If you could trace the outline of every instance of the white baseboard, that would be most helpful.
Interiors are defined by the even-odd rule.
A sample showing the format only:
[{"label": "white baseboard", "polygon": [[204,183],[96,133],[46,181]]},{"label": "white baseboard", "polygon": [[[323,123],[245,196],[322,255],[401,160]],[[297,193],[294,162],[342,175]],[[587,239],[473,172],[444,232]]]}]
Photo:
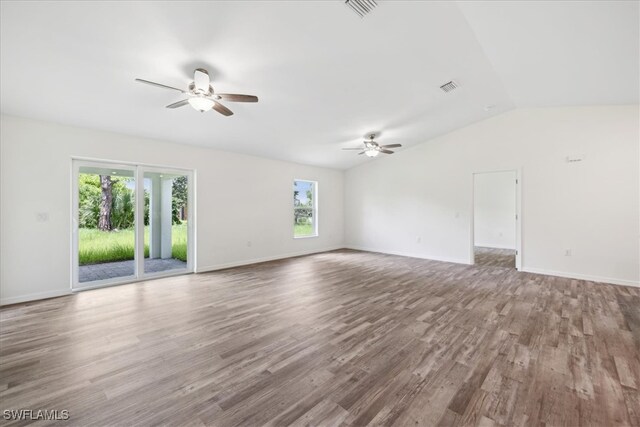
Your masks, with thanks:
[{"label": "white baseboard", "polygon": [[[345,248],[341,245],[331,247],[313,250],[294,252],[296,253],[289,253],[268,257],[258,258],[200,268],[197,269],[196,273],[200,273],[234,267],[294,257],[330,251]],[[68,295],[70,295],[74,292],[71,289],[67,290],[59,290],[36,293],[0,299],[0,305],[7,305],[44,299]],[[88,287],[76,290],[88,290],[94,288],[101,288],[106,286],[101,284],[100,286]],[[150,280],[168,276],[158,276],[160,277],[146,278],[142,280]],[[125,284],[129,282],[118,283],[113,285]],[[138,282],[137,280],[131,282]]]},{"label": "white baseboard", "polygon": [[56,297],[68,295],[72,293],[70,289],[68,290],[59,290],[43,292],[24,295],[14,297],[4,298],[0,299],[0,305],[7,305],[38,300]]},{"label": "white baseboard", "polygon": [[606,277],[587,275],[576,273],[555,271],[536,268],[532,268],[524,267],[521,271],[525,272],[568,278],[591,281],[595,282],[634,287],[640,287],[640,282],[631,280],[610,278]]},{"label": "white baseboard", "polygon": [[505,249],[514,250],[517,249],[513,246],[506,245],[492,244],[488,244],[474,243],[475,248],[476,247],[481,247],[499,249]]},{"label": "white baseboard", "polygon": [[408,252],[400,251],[383,251],[378,249],[370,248],[359,246],[351,245],[347,245],[346,248],[349,249],[370,252],[386,254],[402,256],[414,258],[424,259],[436,261],[448,262],[469,265],[470,263],[468,259],[452,258],[434,256]]},{"label": "white baseboard", "polygon": [[[621,279],[616,279],[598,276],[586,275],[577,273],[563,272],[534,268],[529,268],[525,267],[518,271],[531,273],[583,280],[625,286],[640,287],[640,282],[636,281]],[[451,258],[446,258],[434,256],[425,256],[421,254],[393,251],[383,251],[375,249],[352,245],[347,245],[346,248],[356,250],[379,253],[387,254],[439,261],[463,264],[471,264],[466,260]]]},{"label": "white baseboard", "polygon": [[257,258],[226,263],[202,267],[197,267],[196,273],[202,273],[224,269],[254,264],[271,261],[319,253],[331,251],[345,248],[343,245],[339,245],[331,247],[319,249],[281,254],[273,256]]},{"label": "white baseboard", "polygon": [[[360,246],[350,245],[338,246],[306,251],[302,251],[240,261],[198,268],[196,273],[200,273],[276,260],[325,252],[346,248],[348,249],[379,253],[445,262],[449,262],[463,264],[469,264],[468,260],[423,255],[414,253],[393,251],[382,251],[378,249],[368,248]],[[536,268],[529,268],[525,267],[520,271],[530,273],[546,275],[618,285],[636,287],[640,287],[640,282],[636,281],[595,276],[576,273],[554,271]],[[30,294],[0,299],[0,305],[7,305],[69,295],[73,292],[70,290],[57,290]]]}]

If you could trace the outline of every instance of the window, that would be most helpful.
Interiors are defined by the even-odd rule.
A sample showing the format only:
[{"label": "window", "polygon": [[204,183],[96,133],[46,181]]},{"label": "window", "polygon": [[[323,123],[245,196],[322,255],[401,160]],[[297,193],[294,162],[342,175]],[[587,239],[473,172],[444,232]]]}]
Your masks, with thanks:
[{"label": "window", "polygon": [[293,198],[294,200],[294,237],[296,238],[317,236],[317,183],[313,181],[299,180],[294,180]]}]

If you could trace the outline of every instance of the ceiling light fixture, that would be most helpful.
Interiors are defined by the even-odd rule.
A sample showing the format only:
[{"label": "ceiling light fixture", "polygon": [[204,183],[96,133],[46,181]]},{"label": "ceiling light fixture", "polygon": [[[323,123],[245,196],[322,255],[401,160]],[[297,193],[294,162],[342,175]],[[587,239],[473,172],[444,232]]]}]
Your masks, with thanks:
[{"label": "ceiling light fixture", "polygon": [[365,151],[365,155],[369,157],[374,157],[378,156],[379,152],[379,150],[375,149],[368,149]]},{"label": "ceiling light fixture", "polygon": [[203,112],[210,110],[214,106],[215,102],[210,99],[202,97],[193,97],[188,99],[189,104],[198,111]]}]

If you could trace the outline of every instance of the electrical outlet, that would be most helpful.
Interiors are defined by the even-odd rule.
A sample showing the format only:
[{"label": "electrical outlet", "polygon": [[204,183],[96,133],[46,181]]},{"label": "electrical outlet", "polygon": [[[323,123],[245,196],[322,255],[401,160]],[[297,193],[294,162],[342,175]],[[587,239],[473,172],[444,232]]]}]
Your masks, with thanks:
[{"label": "electrical outlet", "polygon": [[572,252],[571,249],[565,249],[565,256],[572,256]]},{"label": "electrical outlet", "polygon": [[251,241],[247,241],[247,247],[251,247],[252,246],[252,242]]},{"label": "electrical outlet", "polygon": [[421,243],[421,237],[417,237],[416,242],[416,243],[420,244],[418,243]]},{"label": "electrical outlet", "polygon": [[39,222],[48,222],[49,220],[49,213],[47,212],[38,212],[36,215],[36,221]]}]

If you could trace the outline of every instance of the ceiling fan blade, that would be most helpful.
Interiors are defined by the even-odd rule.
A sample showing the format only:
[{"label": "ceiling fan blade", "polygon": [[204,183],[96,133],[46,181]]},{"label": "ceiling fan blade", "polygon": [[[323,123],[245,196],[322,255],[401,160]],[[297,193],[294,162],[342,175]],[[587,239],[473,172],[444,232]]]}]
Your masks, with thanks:
[{"label": "ceiling fan blade", "polygon": [[226,107],[221,104],[217,102],[216,101],[214,105],[212,108],[218,112],[226,116],[230,116],[234,114],[233,112]]},{"label": "ceiling fan blade", "polygon": [[363,152],[358,153],[358,155],[361,155],[365,153],[365,151],[361,151]]},{"label": "ceiling fan blade", "polygon": [[342,150],[362,150],[362,148],[360,147],[356,148],[342,148]]},{"label": "ceiling fan blade", "polygon": [[162,84],[157,83],[137,78],[134,80],[136,81],[154,86],[160,87],[162,88],[174,90],[178,91],[182,93],[186,93],[186,92],[180,89]]},{"label": "ceiling fan blade", "polygon": [[382,153],[389,154],[393,154],[394,152],[394,151],[383,149],[378,150]]},{"label": "ceiling fan blade", "polygon": [[208,73],[205,69],[199,68],[194,71],[194,84],[196,89],[206,93],[209,91],[210,79]]},{"label": "ceiling fan blade", "polygon": [[403,146],[400,144],[391,144],[389,145],[385,145],[379,146],[382,148],[397,148]]},{"label": "ceiling fan blade", "polygon": [[233,94],[215,94],[219,96],[220,96],[222,100],[233,102],[258,102],[258,97],[256,96],[251,95]]},{"label": "ceiling fan blade", "polygon": [[187,105],[189,102],[188,98],[171,104],[166,106],[166,108],[173,109],[181,107]]}]

